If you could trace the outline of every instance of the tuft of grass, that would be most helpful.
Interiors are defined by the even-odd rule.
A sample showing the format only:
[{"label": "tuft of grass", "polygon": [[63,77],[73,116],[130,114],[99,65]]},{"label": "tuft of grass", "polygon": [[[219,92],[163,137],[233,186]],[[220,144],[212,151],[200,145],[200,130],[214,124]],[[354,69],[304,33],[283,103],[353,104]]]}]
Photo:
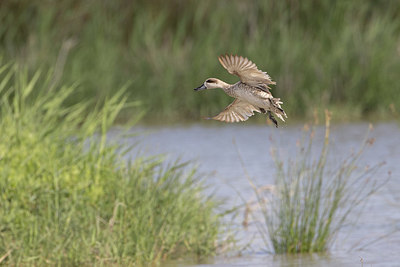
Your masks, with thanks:
[{"label": "tuft of grass", "polygon": [[137,157],[130,161],[126,161],[122,152],[129,149],[117,144],[116,140],[108,140],[106,135],[119,113],[129,104],[123,90],[117,92],[103,102],[94,105],[87,100],[66,107],[65,101],[79,92],[78,86],[62,86],[58,89],[51,84],[52,76],[37,72],[31,77],[15,65],[0,66],[0,159],[0,262],[10,265],[125,265],[145,265],[176,257],[191,255],[201,257],[215,254],[222,229],[221,216],[217,212],[219,203],[212,197],[204,194],[204,188],[194,170],[190,171],[179,162],[168,164],[158,157],[152,158]]},{"label": "tuft of grass", "polygon": [[330,125],[330,115],[326,111],[325,135],[320,153],[315,156],[313,148],[315,135],[314,126],[310,133],[309,139],[305,138],[298,145],[298,152],[296,158],[281,160],[274,150],[273,155],[276,165],[275,186],[271,189],[262,191],[256,190],[258,202],[261,208],[265,223],[259,228],[266,245],[272,247],[276,253],[295,253],[318,252],[326,251],[340,229],[350,221],[349,217],[361,211],[369,196],[376,192],[387,180],[379,182],[373,176],[383,163],[363,169],[359,167],[359,160],[367,145],[372,144],[373,140],[366,138],[358,151],[349,155],[334,169],[329,159]]},{"label": "tuft of grass", "polygon": [[[2,0],[0,4],[0,53],[13,60],[17,59],[33,70],[43,65],[53,66],[66,42],[76,42],[66,59],[63,80],[68,84],[77,81],[83,82],[85,90],[79,96],[87,98],[101,98],[131,80],[128,89],[135,99],[141,99],[147,111],[146,121],[168,121],[197,120],[206,115],[217,113],[233,100],[220,92],[194,93],[192,89],[202,83],[207,77],[214,76],[232,83],[238,80],[226,72],[218,62],[217,56],[224,53],[239,54],[250,58],[263,70],[268,72],[277,83],[273,93],[284,101],[284,107],[290,118],[311,118],[314,108],[322,110],[326,108],[350,111],[341,115],[338,120],[347,120],[364,118],[371,116],[387,118],[390,113],[388,106],[393,103],[398,109],[400,102],[398,76],[400,72],[399,42],[400,24],[400,2],[393,0],[382,1],[370,0],[336,1],[322,0],[243,1],[237,0],[205,1],[128,1],[124,0],[106,1],[56,1]],[[71,98],[71,105],[77,101]]]}]

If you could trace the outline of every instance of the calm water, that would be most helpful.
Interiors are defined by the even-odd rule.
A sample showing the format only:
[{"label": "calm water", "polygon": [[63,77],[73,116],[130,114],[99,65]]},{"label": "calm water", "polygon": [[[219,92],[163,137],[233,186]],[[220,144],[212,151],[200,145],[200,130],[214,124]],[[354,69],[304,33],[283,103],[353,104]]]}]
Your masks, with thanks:
[{"label": "calm water", "polygon": [[[387,163],[377,172],[376,179],[386,179],[390,171],[391,178],[388,184],[371,198],[355,225],[348,225],[342,229],[329,253],[308,255],[275,255],[269,252],[257,233],[254,219],[246,230],[241,225],[243,218],[242,214],[234,220],[234,226],[241,244],[251,244],[249,248],[245,249],[241,256],[217,257],[201,264],[184,261],[169,262],[167,266],[347,266],[400,266],[400,130],[395,123],[376,124],[370,136],[376,139],[375,144],[364,152],[360,166],[371,165],[384,161]],[[273,184],[275,169],[270,153],[271,148],[277,147],[283,157],[294,155],[296,151],[296,143],[301,137],[303,126],[284,126],[278,129],[272,127],[241,124],[230,125],[221,124],[211,127],[201,125],[166,127],[141,127],[133,130],[141,135],[126,139],[127,143],[139,142],[130,156],[134,157],[137,152],[151,155],[163,153],[170,161],[179,158],[192,161],[197,165],[200,172],[205,174],[206,182],[218,197],[226,198],[228,207],[244,204],[239,195],[246,200],[254,199],[254,194],[246,178],[247,174],[258,186]],[[343,158],[359,148],[368,128],[368,124],[337,125],[332,126],[332,139],[330,164],[335,167]],[[317,136],[323,136],[323,129],[318,129]],[[391,235],[395,228],[399,230]]]}]

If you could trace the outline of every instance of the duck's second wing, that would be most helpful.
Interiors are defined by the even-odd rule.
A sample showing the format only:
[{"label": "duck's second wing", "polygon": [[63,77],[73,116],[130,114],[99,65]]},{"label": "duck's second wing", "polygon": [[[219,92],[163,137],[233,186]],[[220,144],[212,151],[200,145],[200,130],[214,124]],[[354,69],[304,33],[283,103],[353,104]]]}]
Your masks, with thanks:
[{"label": "duck's second wing", "polygon": [[225,108],[222,112],[215,116],[210,119],[212,119],[227,122],[236,122],[245,121],[254,114],[254,111],[259,112],[261,111],[252,105],[244,101],[239,100],[235,99],[232,103]]},{"label": "duck's second wing", "polygon": [[222,54],[218,59],[223,67],[230,73],[238,76],[242,82],[252,86],[257,87],[263,90],[267,90],[269,84],[276,84],[270,77],[267,73],[260,70],[257,67],[253,62],[248,59],[241,56],[226,55],[222,56]]}]

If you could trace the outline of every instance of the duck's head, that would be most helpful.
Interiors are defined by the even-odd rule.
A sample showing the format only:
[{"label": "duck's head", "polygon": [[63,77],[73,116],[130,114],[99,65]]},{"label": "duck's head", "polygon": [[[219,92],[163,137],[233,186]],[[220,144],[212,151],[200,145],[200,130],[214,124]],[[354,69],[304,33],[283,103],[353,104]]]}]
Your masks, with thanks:
[{"label": "duck's head", "polygon": [[208,78],[202,85],[194,89],[196,91],[198,91],[206,89],[223,88],[227,87],[225,86],[229,86],[228,84],[218,79],[214,78]]}]

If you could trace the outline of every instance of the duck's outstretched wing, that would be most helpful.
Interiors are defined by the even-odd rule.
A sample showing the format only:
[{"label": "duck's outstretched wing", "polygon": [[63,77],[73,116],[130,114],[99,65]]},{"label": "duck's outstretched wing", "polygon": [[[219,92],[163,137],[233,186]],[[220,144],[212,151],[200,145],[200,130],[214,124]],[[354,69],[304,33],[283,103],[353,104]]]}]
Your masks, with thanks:
[{"label": "duck's outstretched wing", "polygon": [[257,67],[253,62],[248,59],[241,56],[234,55],[222,55],[218,58],[222,66],[230,73],[238,76],[242,82],[252,86],[257,87],[261,89],[265,89],[270,87],[268,85],[272,84],[276,84],[267,73],[260,70]]},{"label": "duck's outstretched wing", "polygon": [[252,105],[246,102],[236,99],[232,102],[232,103],[225,108],[222,112],[215,116],[210,119],[212,119],[227,122],[236,122],[245,121],[254,114],[254,111],[259,112],[261,111]]}]

